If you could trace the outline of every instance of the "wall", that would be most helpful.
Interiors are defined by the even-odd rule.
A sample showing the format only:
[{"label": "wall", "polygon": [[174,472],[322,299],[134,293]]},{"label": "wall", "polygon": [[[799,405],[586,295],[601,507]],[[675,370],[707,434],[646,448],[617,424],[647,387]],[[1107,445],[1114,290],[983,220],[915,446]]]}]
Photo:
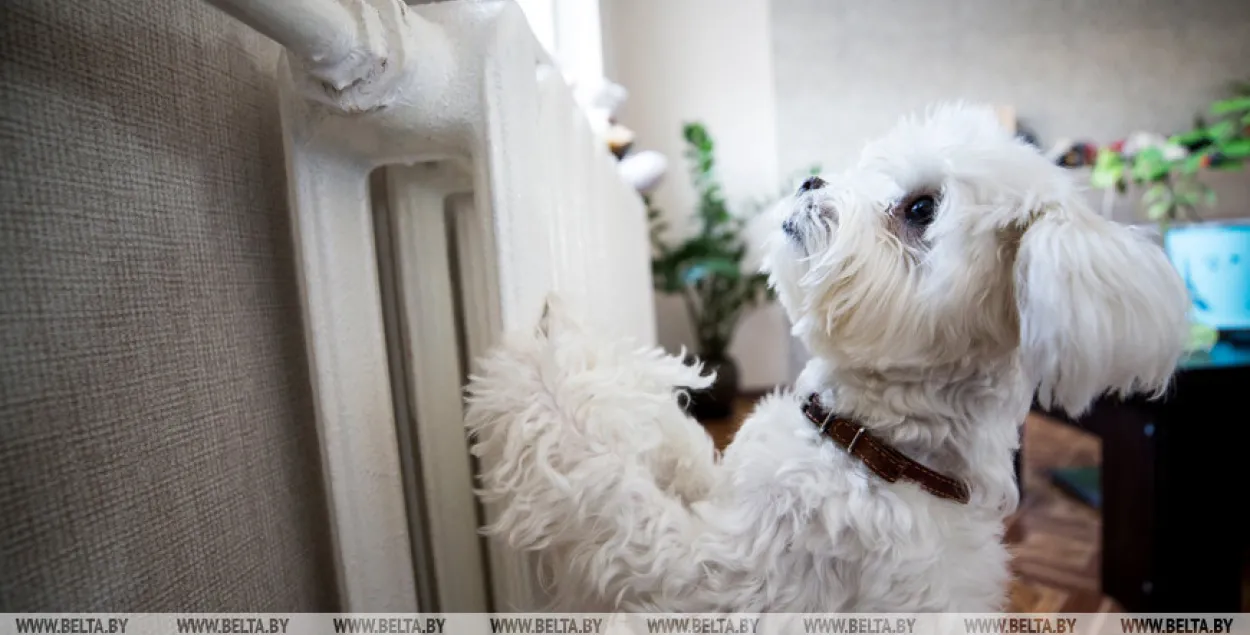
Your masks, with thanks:
[{"label": "wall", "polygon": [[[627,88],[631,94],[618,117],[637,134],[636,148],[661,151],[670,159],[670,172],[653,199],[676,229],[688,228],[696,201],[683,156],[682,123],[695,120],[705,122],[718,145],[719,173],[730,203],[737,206],[774,193],[780,185],[774,129],[777,115],[774,99],[768,0],[601,0],[606,76]],[[753,311],[741,324],[731,351],[741,367],[743,387],[748,390],[767,389],[787,380],[787,326],[779,308],[772,306]],[[657,298],[659,341],[671,350],[694,344],[687,318],[679,298]]]},{"label": "wall", "polygon": [[[1140,129],[1168,133],[1184,129],[1233,80],[1250,78],[1250,1],[1216,0],[1183,3],[1172,0],[947,0],[892,0],[881,2],[842,0],[772,0],[771,13],[779,166],[785,171],[817,159],[832,170],[847,166],[866,140],[885,131],[900,116],[938,100],[963,99],[1012,105],[1020,121],[1030,127],[1047,147],[1064,137],[1108,143]],[[1210,179],[1220,195],[1220,208],[1206,212],[1208,216],[1250,215],[1250,175],[1224,173]],[[1118,200],[1111,211],[1116,220],[1137,221],[1133,198]],[[1091,200],[1101,206],[1102,193],[1090,192]]]},{"label": "wall", "polygon": [[273,77],[277,48],[196,0],[112,0],[85,3],[13,0],[0,6],[0,372],[0,611],[284,612],[337,610],[335,580],[286,206],[283,158]]}]

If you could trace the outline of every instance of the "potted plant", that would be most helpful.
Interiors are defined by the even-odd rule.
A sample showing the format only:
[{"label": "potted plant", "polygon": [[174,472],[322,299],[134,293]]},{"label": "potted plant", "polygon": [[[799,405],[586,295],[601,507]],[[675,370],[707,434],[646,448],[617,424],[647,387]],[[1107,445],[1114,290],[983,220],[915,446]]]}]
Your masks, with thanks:
[{"label": "potted plant", "polygon": [[1200,220],[1196,209],[1215,204],[1215,192],[1197,177],[1204,169],[1241,170],[1250,150],[1250,89],[1247,94],[1215,102],[1209,111],[1217,120],[1210,125],[1199,119],[1193,129],[1153,143],[1140,143],[1137,150],[1127,154],[1122,143],[1099,149],[1091,177],[1091,185],[1102,188],[1114,187],[1123,194],[1130,184],[1146,187],[1142,200],[1145,216],[1158,224],[1164,234],[1178,220]]},{"label": "potted plant", "polygon": [[[1125,192],[1131,184],[1145,189],[1141,201],[1145,217],[1158,225],[1169,256],[1186,281],[1194,301],[1194,335],[1191,347],[1197,349],[1209,348],[1218,337],[1217,329],[1245,321],[1211,309],[1215,294],[1221,295],[1220,304],[1228,304],[1238,288],[1250,286],[1243,268],[1210,275],[1209,266],[1195,267],[1190,263],[1201,257],[1204,262],[1223,261],[1224,251],[1244,249],[1246,227],[1235,225],[1220,226],[1190,225],[1178,230],[1174,225],[1181,221],[1200,221],[1199,208],[1216,204],[1216,193],[1199,178],[1206,170],[1242,170],[1250,153],[1250,85],[1240,85],[1235,96],[1212,103],[1208,114],[1215,119],[1209,123],[1199,118],[1192,130],[1150,143],[1138,143],[1138,147],[1127,153],[1121,143],[1099,150],[1091,176],[1092,186]],[[1228,253],[1228,259],[1234,263],[1241,257],[1238,253]]]},{"label": "potted plant", "polygon": [[743,264],[749,250],[745,232],[751,214],[737,215],[731,213],[715,173],[714,142],[704,125],[696,122],[684,125],[682,131],[692,179],[698,195],[698,204],[695,216],[696,230],[691,236],[674,244],[665,241],[663,235],[667,227],[659,211],[647,201],[651,232],[653,281],[657,292],[681,295],[695,338],[694,357],[704,364],[705,370],[717,373],[712,388],[690,394],[689,413],[700,420],[723,418],[732,414],[733,402],[739,391],[739,367],[727,351],[744,312],[774,298],[764,273],[746,270]]}]

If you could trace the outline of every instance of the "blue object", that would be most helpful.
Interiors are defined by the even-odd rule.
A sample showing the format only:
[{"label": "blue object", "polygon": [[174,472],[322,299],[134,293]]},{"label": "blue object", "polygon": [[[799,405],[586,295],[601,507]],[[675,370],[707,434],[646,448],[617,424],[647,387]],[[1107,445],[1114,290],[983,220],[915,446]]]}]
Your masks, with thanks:
[{"label": "blue object", "polygon": [[1172,262],[1184,279],[1192,299],[1192,316],[1195,321],[1219,330],[1237,330],[1250,329],[1250,221],[1214,221],[1203,223],[1173,226],[1164,236],[1164,246]]}]

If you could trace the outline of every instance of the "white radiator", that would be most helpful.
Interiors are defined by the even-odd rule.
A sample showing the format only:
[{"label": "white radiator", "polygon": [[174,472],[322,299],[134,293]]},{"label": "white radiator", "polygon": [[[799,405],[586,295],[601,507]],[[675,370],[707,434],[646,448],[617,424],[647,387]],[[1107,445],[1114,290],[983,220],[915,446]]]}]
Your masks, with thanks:
[{"label": "white radiator", "polygon": [[638,196],[619,179],[614,160],[594,135],[561,76],[536,41],[520,9],[513,2],[464,0],[409,7],[395,0],[208,0],[287,48],[278,70],[291,202],[307,337],[344,610],[377,612],[522,610],[535,608],[538,586],[525,558],[492,545],[483,548],[461,413],[464,364],[493,344],[507,329],[531,327],[539,313],[543,297],[554,289],[587,309],[602,328],[654,344],[655,329],[644,209]]}]

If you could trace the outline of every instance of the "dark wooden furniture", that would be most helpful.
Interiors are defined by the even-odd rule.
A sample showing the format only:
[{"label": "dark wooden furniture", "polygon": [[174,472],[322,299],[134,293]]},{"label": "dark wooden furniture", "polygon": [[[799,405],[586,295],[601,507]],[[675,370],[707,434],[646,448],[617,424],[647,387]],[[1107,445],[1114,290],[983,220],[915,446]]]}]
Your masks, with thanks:
[{"label": "dark wooden furniture", "polygon": [[1169,394],[1157,401],[1138,398],[1125,400],[1105,399],[1074,423],[1102,437],[1101,498],[1103,517],[1102,574],[1103,592],[1119,601],[1129,612],[1241,612],[1242,558],[1250,529],[1244,514],[1250,510],[1250,381],[1250,349],[1221,342],[1209,354],[1195,355],[1181,363]]}]

